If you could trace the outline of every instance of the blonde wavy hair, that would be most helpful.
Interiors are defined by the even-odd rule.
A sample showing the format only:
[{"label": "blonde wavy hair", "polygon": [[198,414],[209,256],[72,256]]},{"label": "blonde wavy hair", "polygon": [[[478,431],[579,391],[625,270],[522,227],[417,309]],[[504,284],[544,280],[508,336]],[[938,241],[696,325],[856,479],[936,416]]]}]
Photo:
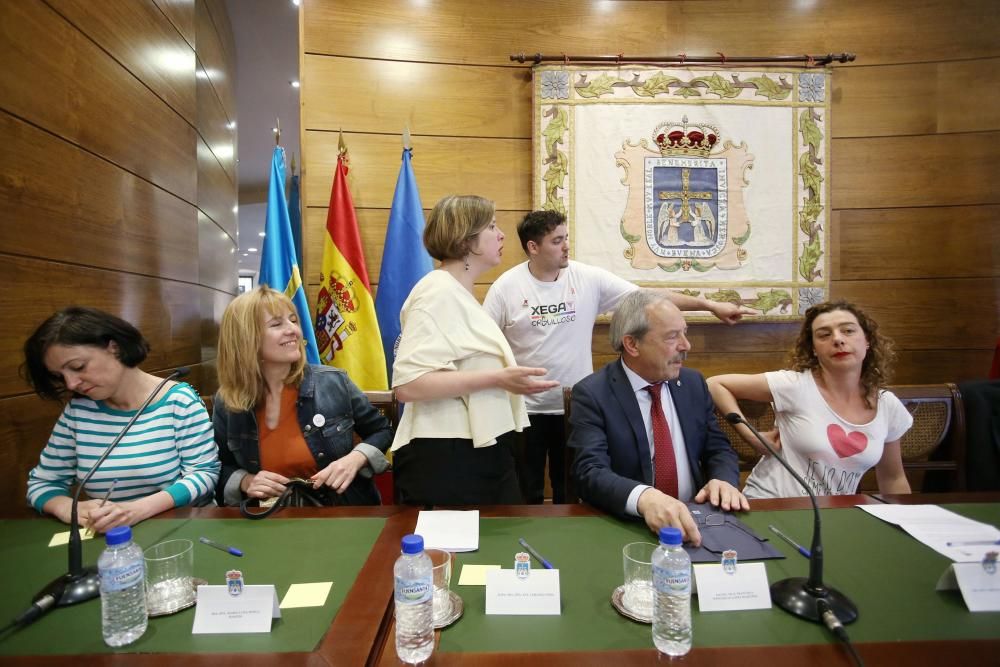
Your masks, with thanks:
[{"label": "blonde wavy hair", "polygon": [[[266,388],[262,372],[260,354],[263,338],[265,316],[271,316],[287,312],[296,312],[293,302],[284,294],[263,284],[255,289],[238,296],[227,307],[222,316],[218,345],[217,370],[219,385],[219,395],[229,410],[238,412],[253,410],[264,397]],[[300,342],[303,349],[298,361],[294,363],[284,381],[286,385],[298,385],[302,379],[306,362],[304,337]],[[311,324],[300,322],[301,327]]]}]

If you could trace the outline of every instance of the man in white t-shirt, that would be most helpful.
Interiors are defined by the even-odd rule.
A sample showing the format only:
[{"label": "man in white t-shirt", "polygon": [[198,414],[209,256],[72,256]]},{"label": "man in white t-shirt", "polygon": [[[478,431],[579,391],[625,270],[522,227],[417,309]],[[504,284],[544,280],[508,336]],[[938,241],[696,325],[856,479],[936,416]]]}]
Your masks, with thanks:
[{"label": "man in white t-shirt", "polygon": [[[549,369],[546,378],[559,381],[562,386],[539,394],[525,397],[531,426],[525,433],[524,451],[518,455],[518,474],[526,503],[543,503],[545,466],[547,457],[554,504],[564,502],[564,442],[562,388],[571,386],[592,373],[592,335],[597,316],[614,309],[622,298],[639,287],[601,268],[569,260],[569,239],[565,216],[555,211],[535,211],[527,215],[518,226],[518,235],[529,260],[505,272],[491,285],[484,302],[485,309],[501,328],[511,347],[518,364]],[[752,311],[743,307],[664,290],[672,302],[682,310],[708,310],[725,323],[733,324]]]}]

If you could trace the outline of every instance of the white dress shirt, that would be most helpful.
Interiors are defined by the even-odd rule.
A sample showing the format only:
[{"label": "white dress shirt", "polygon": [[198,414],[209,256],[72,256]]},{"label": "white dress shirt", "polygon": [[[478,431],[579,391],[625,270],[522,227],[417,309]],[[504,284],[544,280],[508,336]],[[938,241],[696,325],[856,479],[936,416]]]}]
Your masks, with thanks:
[{"label": "white dress shirt", "polygon": [[[678,478],[678,500],[686,502],[695,495],[694,482],[677,411],[665,382],[660,388],[661,394],[661,404],[670,432],[673,446]],[[635,394],[643,421],[649,447],[651,462],[655,459],[651,412],[652,398],[645,388],[651,384],[630,369],[623,361],[619,360]],[[651,486],[639,483],[631,492],[626,503],[625,513],[632,516],[640,516],[637,507],[639,496]]]}]

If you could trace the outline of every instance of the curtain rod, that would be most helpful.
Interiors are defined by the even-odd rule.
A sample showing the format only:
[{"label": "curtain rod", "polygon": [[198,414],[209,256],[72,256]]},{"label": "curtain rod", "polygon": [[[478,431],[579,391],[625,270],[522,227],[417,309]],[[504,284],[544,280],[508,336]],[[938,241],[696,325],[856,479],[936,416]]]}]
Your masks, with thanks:
[{"label": "curtain rod", "polygon": [[626,57],[622,54],[614,55],[603,55],[573,56],[564,54],[556,55],[546,55],[539,53],[528,55],[521,53],[509,55],[510,61],[522,63],[529,62],[537,65],[543,62],[582,63],[594,63],[607,62],[619,64],[641,64],[660,63],[695,64],[715,63],[724,65],[730,63],[805,63],[809,65],[825,65],[837,62],[841,63],[852,62],[857,58],[855,54],[848,53],[816,55],[784,56],[743,56],[729,57],[719,52],[718,56],[688,56],[684,54],[673,56]]}]

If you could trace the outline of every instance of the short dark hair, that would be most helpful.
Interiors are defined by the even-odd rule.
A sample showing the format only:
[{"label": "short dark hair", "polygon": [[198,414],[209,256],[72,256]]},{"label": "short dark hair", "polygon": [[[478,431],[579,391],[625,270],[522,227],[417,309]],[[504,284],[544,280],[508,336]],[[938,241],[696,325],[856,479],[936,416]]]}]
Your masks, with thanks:
[{"label": "short dark hair", "polygon": [[566,223],[566,216],[558,211],[548,210],[539,210],[527,214],[517,227],[518,234],[523,250],[527,254],[527,243],[532,240],[538,245],[545,236],[558,226]]},{"label": "short dark hair", "polygon": [[52,345],[107,347],[112,341],[117,345],[116,355],[119,361],[127,367],[135,367],[145,360],[150,350],[149,344],[137,328],[125,320],[95,308],[72,306],[58,311],[43,322],[24,343],[24,362],[21,368],[21,375],[43,399],[62,400],[66,391],[65,385],[61,379],[53,376],[44,364],[44,356]]}]

